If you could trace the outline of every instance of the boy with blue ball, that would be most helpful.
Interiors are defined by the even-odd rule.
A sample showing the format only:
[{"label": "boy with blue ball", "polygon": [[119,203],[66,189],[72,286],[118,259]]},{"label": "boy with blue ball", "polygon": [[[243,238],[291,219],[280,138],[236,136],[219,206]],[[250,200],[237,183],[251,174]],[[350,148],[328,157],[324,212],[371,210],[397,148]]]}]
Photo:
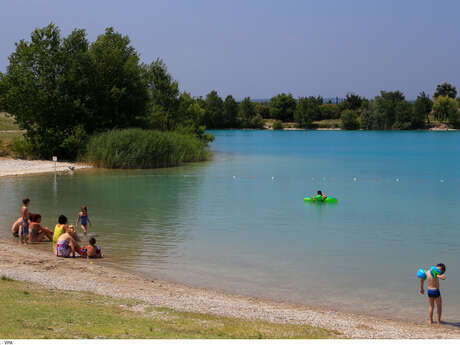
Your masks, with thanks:
[{"label": "boy with blue ball", "polygon": [[427,294],[429,298],[429,317],[430,325],[434,324],[433,323],[433,316],[434,304],[436,301],[437,317],[438,328],[441,324],[442,302],[439,286],[439,279],[444,280],[446,279],[445,273],[446,269],[445,265],[442,263],[440,263],[435,266],[431,266],[430,269],[425,271],[421,268],[416,275],[421,279],[420,284],[420,292],[423,296],[424,292],[424,283],[427,279]]}]

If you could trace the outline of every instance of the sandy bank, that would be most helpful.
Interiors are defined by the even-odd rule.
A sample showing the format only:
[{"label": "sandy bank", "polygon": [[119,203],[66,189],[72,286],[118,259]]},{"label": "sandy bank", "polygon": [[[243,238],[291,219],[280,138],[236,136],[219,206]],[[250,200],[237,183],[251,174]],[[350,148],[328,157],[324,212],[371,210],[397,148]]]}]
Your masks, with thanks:
[{"label": "sandy bank", "polygon": [[[46,173],[55,171],[55,164],[53,161],[31,160],[26,160],[10,159],[2,158],[0,161],[0,176],[9,176],[31,174]],[[74,169],[79,169],[90,168],[92,166],[80,163],[56,162],[56,171],[61,173],[65,172],[69,172]]]},{"label": "sandy bank", "polygon": [[55,257],[50,251],[37,250],[38,245],[21,246],[16,244],[11,240],[0,240],[0,274],[17,280],[34,282],[49,287],[67,290],[88,291],[109,296],[135,299],[156,307],[168,307],[176,310],[215,314],[223,316],[265,320],[280,323],[305,324],[336,330],[347,337],[358,338],[460,338],[460,328],[444,326],[440,329],[423,325],[375,319],[371,317],[309,308],[234,295],[155,280],[147,279],[140,276],[104,266],[103,259],[98,262],[81,259],[64,259]]}]

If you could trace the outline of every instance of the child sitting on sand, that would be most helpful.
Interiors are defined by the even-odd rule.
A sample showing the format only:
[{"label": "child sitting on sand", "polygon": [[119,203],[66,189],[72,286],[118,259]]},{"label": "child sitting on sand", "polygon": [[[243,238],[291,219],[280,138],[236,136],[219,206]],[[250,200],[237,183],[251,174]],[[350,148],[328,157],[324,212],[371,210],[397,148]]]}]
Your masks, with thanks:
[{"label": "child sitting on sand", "polygon": [[91,237],[87,246],[82,248],[81,251],[81,255],[82,257],[93,258],[102,258],[103,256],[101,249],[101,248],[96,245],[96,239],[93,237]]},{"label": "child sitting on sand", "polygon": [[[429,298],[429,322],[431,326],[433,323],[433,316],[434,304],[436,301],[437,315],[437,322],[439,327],[441,323],[442,301],[440,292],[439,287],[439,279],[445,280],[446,276],[444,275],[446,268],[443,263],[439,263],[438,265],[432,266],[430,270],[426,270],[427,290],[427,294]],[[425,279],[422,278],[420,282],[420,292],[423,296],[424,292],[424,283]]]}]

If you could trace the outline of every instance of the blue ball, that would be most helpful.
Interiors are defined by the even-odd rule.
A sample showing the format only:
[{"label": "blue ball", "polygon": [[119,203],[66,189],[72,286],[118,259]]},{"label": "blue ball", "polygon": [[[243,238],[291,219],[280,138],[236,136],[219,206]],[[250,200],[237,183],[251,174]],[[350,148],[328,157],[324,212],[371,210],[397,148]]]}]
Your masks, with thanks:
[{"label": "blue ball", "polygon": [[426,279],[426,274],[425,270],[421,269],[420,268],[417,272],[417,277],[421,279]]}]

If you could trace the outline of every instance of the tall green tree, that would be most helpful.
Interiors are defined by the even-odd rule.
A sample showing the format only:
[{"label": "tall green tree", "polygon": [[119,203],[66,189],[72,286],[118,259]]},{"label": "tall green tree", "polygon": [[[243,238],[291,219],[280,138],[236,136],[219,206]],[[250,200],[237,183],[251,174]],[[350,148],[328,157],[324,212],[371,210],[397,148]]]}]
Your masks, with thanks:
[{"label": "tall green tree", "polygon": [[433,95],[434,99],[440,96],[446,96],[452,98],[456,99],[455,98],[457,94],[457,90],[455,86],[449,83],[445,82],[442,83],[437,85],[436,89]]},{"label": "tall green tree", "polygon": [[458,127],[459,123],[459,114],[458,105],[455,99],[448,96],[440,96],[435,98],[433,106],[433,112],[435,119],[436,119],[442,122],[446,122],[455,127]]},{"label": "tall green tree", "polygon": [[93,130],[98,130],[114,128],[123,128],[135,125],[138,117],[144,114],[149,97],[144,76],[144,70],[140,63],[138,54],[130,42],[129,37],[116,32],[110,27],[90,45],[89,52],[93,67],[91,90],[98,109],[94,113],[94,123]]},{"label": "tall green tree", "polygon": [[269,118],[270,116],[270,108],[269,104],[265,103],[257,103],[256,106],[256,113],[262,117],[263,118]]},{"label": "tall green tree", "polygon": [[432,101],[425,92],[421,92],[418,96],[414,104],[414,113],[413,128],[425,128],[425,124],[429,122],[429,115],[432,109],[433,105]]},{"label": "tall green tree", "polygon": [[302,128],[311,128],[313,121],[320,119],[321,115],[320,105],[315,97],[304,97],[299,99],[297,105],[296,110],[294,116],[295,122],[297,122],[298,126]]},{"label": "tall green tree", "polygon": [[399,109],[405,109],[397,106],[401,103],[405,102],[405,98],[402,92],[398,91],[391,92],[381,91],[381,94],[375,98],[375,117],[377,122],[376,126],[380,129],[392,129],[397,117],[397,113]]},{"label": "tall green tree", "polygon": [[275,96],[270,99],[270,107],[269,105],[270,112],[270,116],[273,118],[278,119],[282,121],[292,121],[294,117],[294,113],[296,108],[296,101],[291,94],[282,93]]},{"label": "tall green tree", "polygon": [[46,27],[34,30],[29,41],[22,40],[16,44],[16,50],[10,56],[7,72],[2,79],[3,96],[1,97],[2,109],[13,115],[21,128],[26,130],[26,138],[32,145],[37,156],[49,159],[53,154],[66,158],[73,158],[80,147],[80,143],[91,129],[95,102],[93,94],[89,92],[91,88],[91,73],[93,69],[88,54],[88,45],[85,30],[75,30],[65,39],[61,38],[59,28],[52,23]]},{"label": "tall green tree", "polygon": [[225,122],[223,116],[223,103],[222,99],[218,95],[217,91],[213,90],[208,94],[206,95],[205,104],[206,102],[205,111],[204,123],[207,128],[224,128]]},{"label": "tall green tree", "polygon": [[223,109],[224,127],[227,128],[238,128],[242,125],[239,123],[238,114],[238,104],[232,95],[228,95],[225,99],[223,105]]},{"label": "tall green tree", "polygon": [[239,116],[241,123],[242,128],[263,128],[264,124],[264,121],[261,116],[256,113],[255,104],[251,101],[250,97],[246,97],[239,105]]},{"label": "tall green tree", "polygon": [[146,118],[150,128],[162,130],[175,130],[180,124],[182,120],[180,118],[181,112],[178,111],[180,101],[179,98],[180,92],[178,82],[168,73],[166,65],[161,59],[157,59],[149,65],[142,64],[144,72],[144,77],[147,82],[149,94],[149,102],[147,107]]},{"label": "tall green tree", "polygon": [[359,109],[362,105],[364,100],[365,99],[354,93],[350,92],[351,93],[347,93],[345,98],[343,102],[341,103],[341,107],[343,110],[347,109],[354,110],[352,111]]}]

